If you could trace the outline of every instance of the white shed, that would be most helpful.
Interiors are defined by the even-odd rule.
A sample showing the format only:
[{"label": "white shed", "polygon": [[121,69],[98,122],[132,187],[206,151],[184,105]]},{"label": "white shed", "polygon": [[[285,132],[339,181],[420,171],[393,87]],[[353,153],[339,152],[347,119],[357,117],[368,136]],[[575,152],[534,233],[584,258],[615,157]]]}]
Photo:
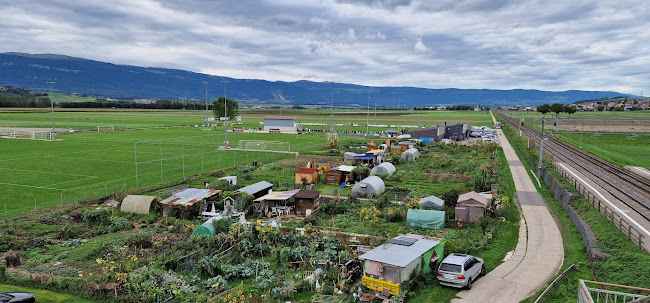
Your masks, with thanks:
[{"label": "white shed", "polygon": [[296,133],[297,129],[296,122],[297,116],[265,116],[264,119],[264,131],[270,132],[285,133]]},{"label": "white shed", "polygon": [[372,169],[370,173],[371,176],[380,175],[392,175],[396,170],[396,169],[393,164],[392,164],[388,162],[384,162],[379,165],[378,165],[373,168]]},{"label": "white shed", "polygon": [[384,183],[382,179],[376,176],[370,176],[357,183],[353,186],[352,192],[361,195],[367,195],[371,194],[376,196],[384,192],[385,188]]}]

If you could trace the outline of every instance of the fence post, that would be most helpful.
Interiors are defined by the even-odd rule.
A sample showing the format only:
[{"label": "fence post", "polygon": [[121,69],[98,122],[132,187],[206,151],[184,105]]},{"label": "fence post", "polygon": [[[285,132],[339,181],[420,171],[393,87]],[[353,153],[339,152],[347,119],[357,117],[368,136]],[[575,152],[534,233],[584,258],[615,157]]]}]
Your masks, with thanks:
[{"label": "fence post", "polygon": [[[185,178],[185,171],[184,156],[185,158],[184,151],[184,137],[181,138],[182,148],[182,164],[183,178]],[[207,120],[206,123],[208,123]]]},{"label": "fence post", "polygon": [[105,196],[108,196],[107,191],[107,185],[105,182]]}]

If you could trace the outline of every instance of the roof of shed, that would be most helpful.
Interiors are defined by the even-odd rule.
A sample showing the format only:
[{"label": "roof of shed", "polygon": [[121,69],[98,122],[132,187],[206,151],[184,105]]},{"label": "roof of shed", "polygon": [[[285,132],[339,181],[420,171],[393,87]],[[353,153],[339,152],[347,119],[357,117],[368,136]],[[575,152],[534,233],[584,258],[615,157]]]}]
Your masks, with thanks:
[{"label": "roof of shed", "polygon": [[488,206],[489,202],[487,198],[484,197],[480,194],[474,191],[473,191],[466,193],[459,196],[457,202],[460,203],[464,201],[470,200],[474,200],[486,206]]},{"label": "roof of shed", "polygon": [[318,172],[318,170],[314,168],[308,168],[302,167],[295,171],[296,174],[313,174],[317,172]]},{"label": "roof of shed", "polygon": [[264,118],[265,120],[269,119],[278,120],[295,120],[299,117],[295,116],[265,116]]},{"label": "roof of shed", "polygon": [[201,200],[204,200],[213,196],[221,192],[221,190],[204,189],[192,188],[188,188],[180,192],[174,194],[170,197],[160,201],[160,204],[190,206]]},{"label": "roof of shed", "polygon": [[296,198],[307,199],[312,199],[316,198],[320,196],[321,191],[309,190],[303,189],[304,190],[300,190],[294,197]]},{"label": "roof of shed", "polygon": [[280,192],[272,192],[268,194],[254,200],[254,202],[258,202],[268,200],[277,200],[282,201],[287,200],[292,197],[296,195],[300,190],[301,189],[297,189],[295,190]]},{"label": "roof of shed", "polygon": [[358,257],[361,259],[368,260],[401,267],[405,267],[412,262],[434,247],[439,244],[439,241],[425,239],[408,236],[398,236],[392,240],[397,240],[400,242],[409,243],[415,240],[412,245],[408,246],[397,244],[386,243],[379,246],[367,253]]},{"label": "roof of shed", "polygon": [[273,186],[274,185],[266,181],[261,181],[239,189],[235,192],[246,192],[248,195],[252,195],[261,191],[268,188]]}]

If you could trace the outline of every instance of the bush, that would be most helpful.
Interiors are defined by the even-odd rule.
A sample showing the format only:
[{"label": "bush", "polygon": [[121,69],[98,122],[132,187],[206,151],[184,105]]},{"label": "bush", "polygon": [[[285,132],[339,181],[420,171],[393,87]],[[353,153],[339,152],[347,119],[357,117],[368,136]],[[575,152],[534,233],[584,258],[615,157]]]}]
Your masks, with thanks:
[{"label": "bush", "polygon": [[458,190],[454,189],[451,189],[443,194],[441,198],[441,199],[445,201],[445,205],[449,207],[455,207],[456,204],[458,200],[459,194]]},{"label": "bush", "polygon": [[92,209],[83,212],[82,216],[82,220],[89,225],[93,226],[102,225],[107,225],[111,224],[111,214],[110,210],[106,209],[100,209],[98,210]]},{"label": "bush", "polygon": [[81,234],[85,232],[82,228],[77,225],[71,224],[67,224],[69,225],[65,225],[61,233],[61,237],[65,240],[69,240],[79,238],[81,237]]},{"label": "bush", "polygon": [[140,232],[136,233],[134,233],[129,235],[127,238],[126,242],[129,247],[146,248],[151,248],[152,246],[152,235],[148,233]]},{"label": "bush", "polygon": [[222,233],[227,233],[232,223],[229,219],[225,218],[226,219],[214,220],[212,221],[214,229],[217,234]]}]

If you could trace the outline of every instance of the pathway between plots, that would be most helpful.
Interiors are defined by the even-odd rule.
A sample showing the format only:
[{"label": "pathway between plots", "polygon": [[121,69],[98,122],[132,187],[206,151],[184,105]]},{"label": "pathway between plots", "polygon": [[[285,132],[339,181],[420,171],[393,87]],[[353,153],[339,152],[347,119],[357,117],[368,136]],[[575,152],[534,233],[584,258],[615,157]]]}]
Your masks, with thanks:
[{"label": "pathway between plots", "polygon": [[519,235],[519,241],[512,256],[507,260],[485,276],[478,279],[473,285],[472,290],[463,290],[458,293],[459,298],[451,301],[455,303],[464,302],[519,302],[534,294],[549,283],[559,270],[563,262],[563,245],[560,231],[545,203],[510,144],[501,130],[497,130],[498,136],[511,170],[517,193],[518,200],[521,207],[522,218]]}]

